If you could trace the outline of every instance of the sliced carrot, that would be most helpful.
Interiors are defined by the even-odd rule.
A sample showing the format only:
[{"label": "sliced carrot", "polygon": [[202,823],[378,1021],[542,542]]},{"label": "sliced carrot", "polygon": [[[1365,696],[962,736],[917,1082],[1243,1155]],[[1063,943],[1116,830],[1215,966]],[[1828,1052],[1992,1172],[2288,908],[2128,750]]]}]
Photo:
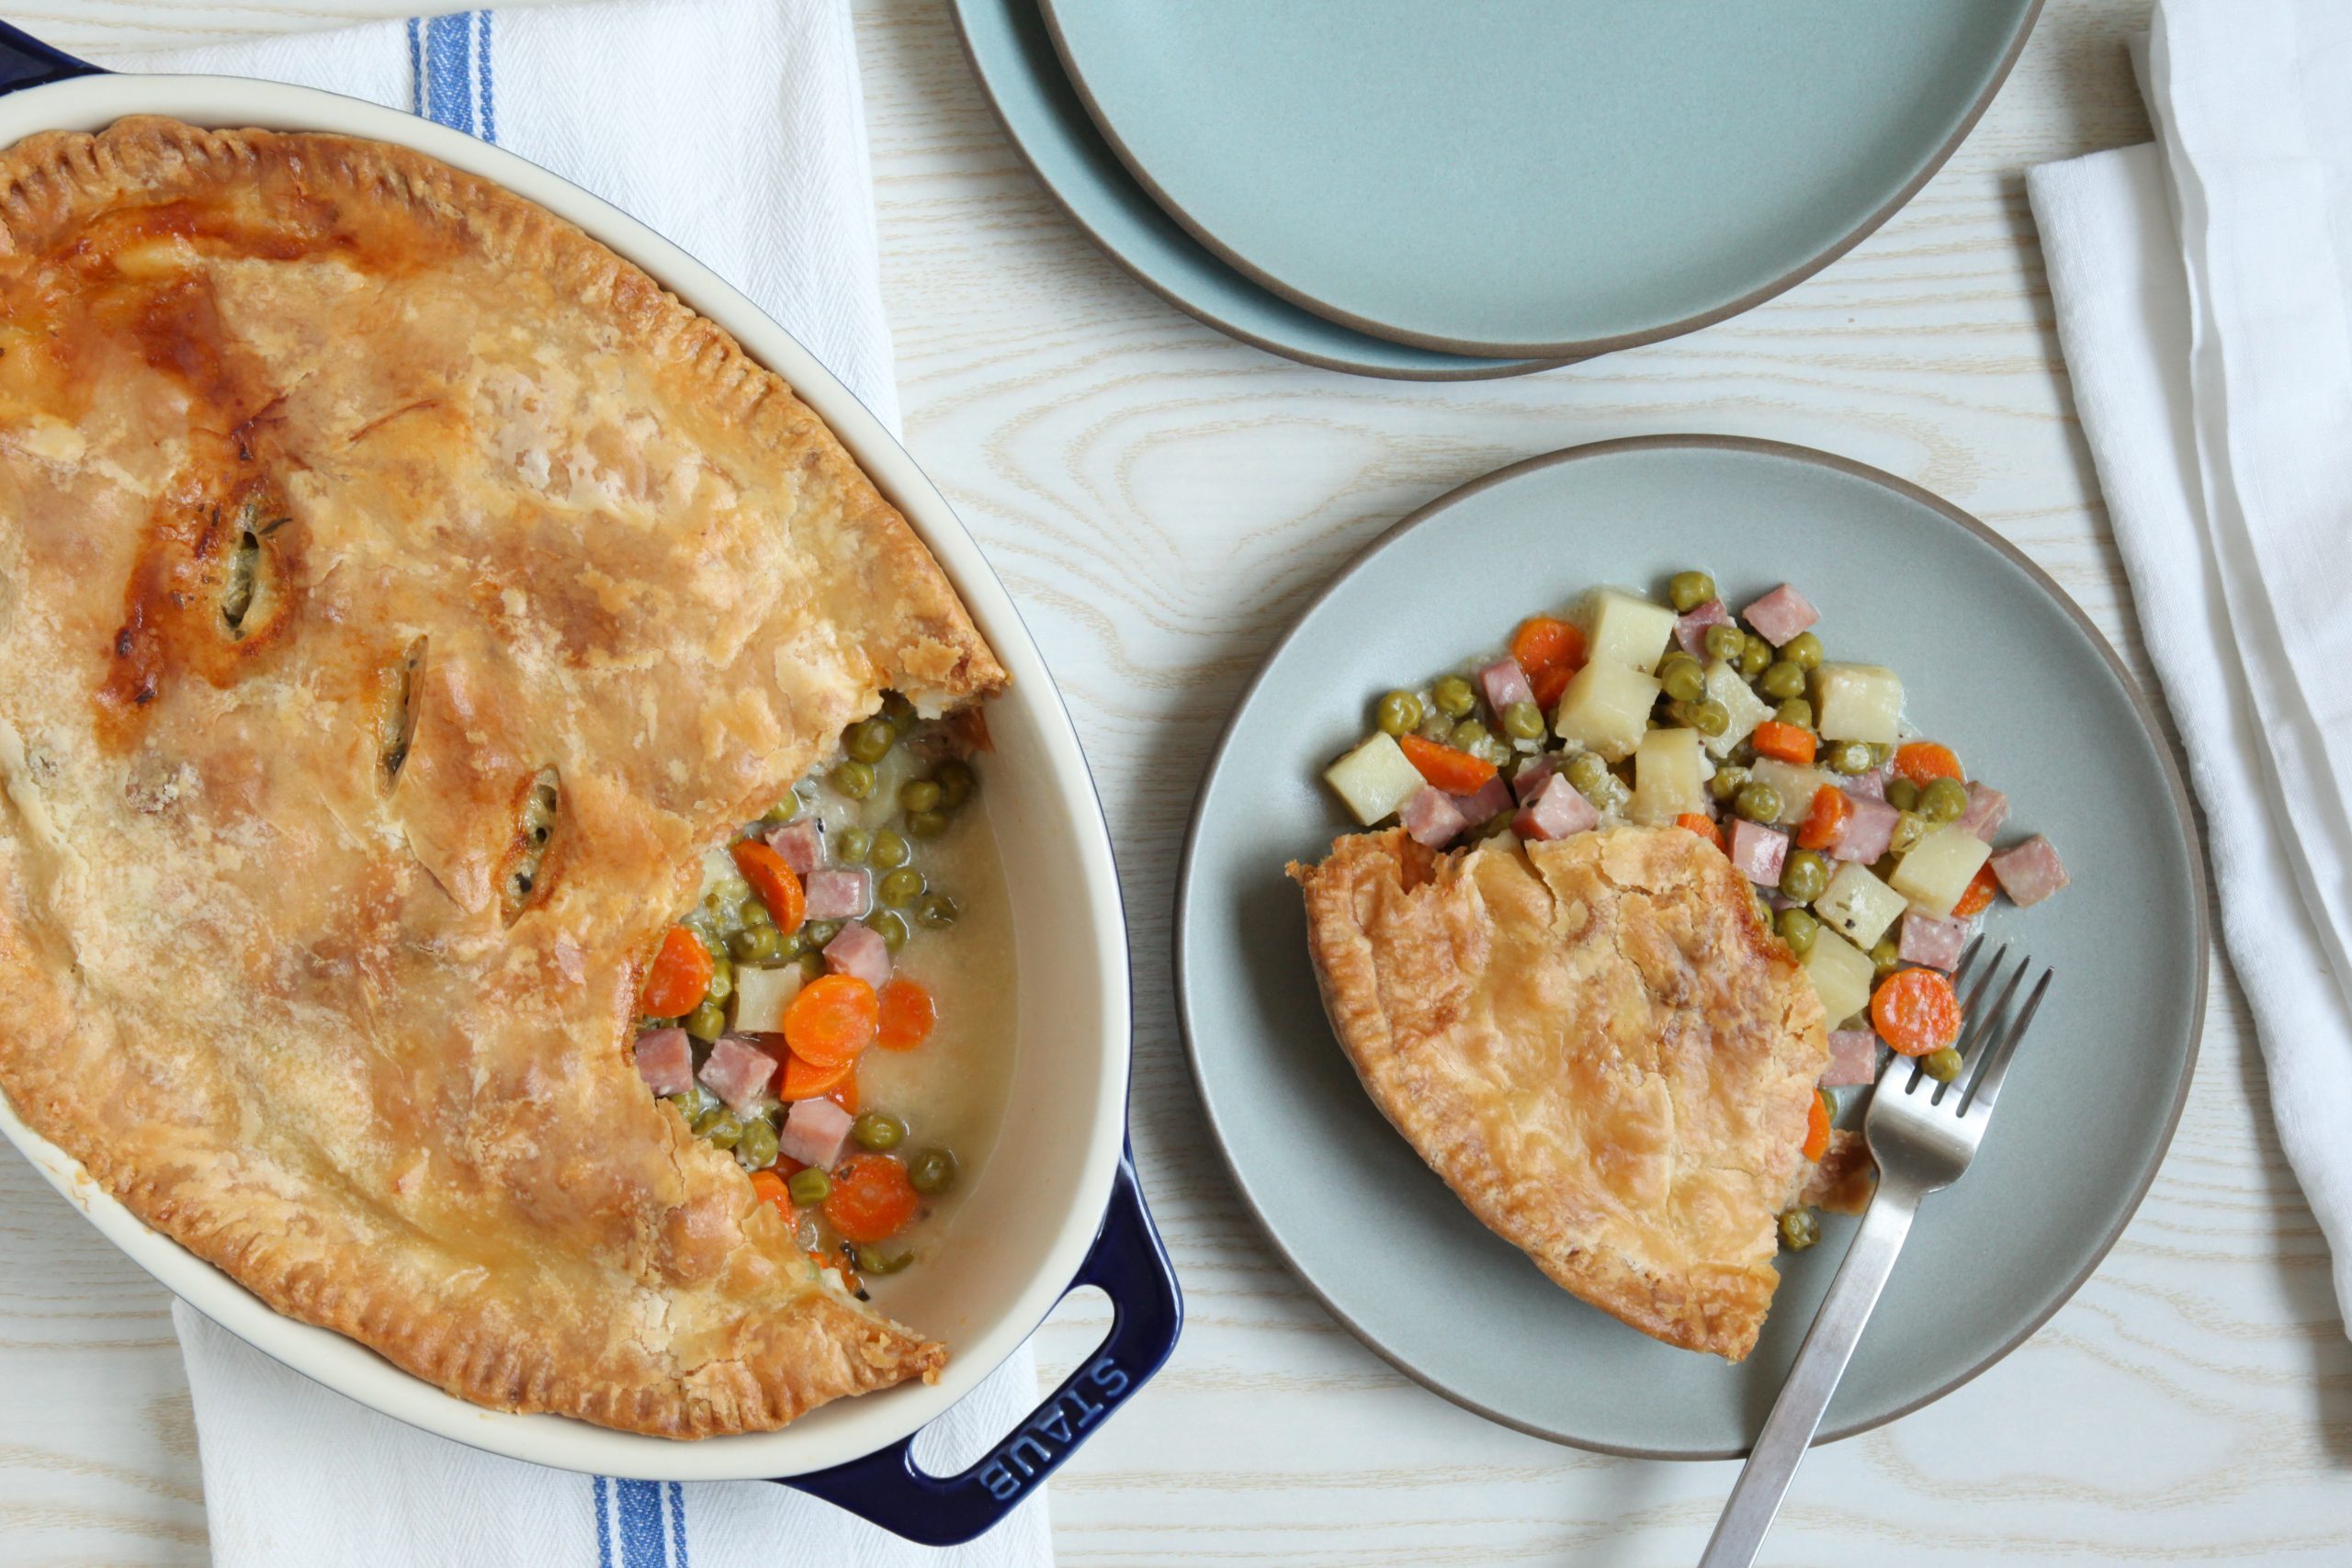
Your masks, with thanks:
[{"label": "sliced carrot", "polygon": [[1702,814],[1684,813],[1677,816],[1676,825],[1698,835],[1721,850],[1724,846],[1719,828],[1712,818]]},{"label": "sliced carrot", "polygon": [[852,1071],[841,1083],[826,1093],[825,1097],[854,1115],[861,1109],[861,1089],[853,1063]]},{"label": "sliced carrot", "polygon": [[643,1017],[675,1018],[693,1010],[703,999],[715,970],[710,954],[693,932],[683,926],[673,926],[666,932],[661,947],[650,967],[639,1000],[639,1011]]},{"label": "sliced carrot", "polygon": [[1547,714],[1555,710],[1577,671],[1576,668],[1560,666],[1530,674],[1530,679],[1538,705]]},{"label": "sliced carrot", "polygon": [[1955,919],[1976,915],[1990,907],[1999,885],[1989,863],[1980,867],[1955,904],[1952,912]]},{"label": "sliced carrot", "polygon": [[1464,795],[1474,793],[1498,773],[1495,763],[1451,747],[1433,742],[1410,733],[1399,738],[1398,743],[1408,758],[1429,784],[1449,794]]},{"label": "sliced carrot", "polygon": [[874,988],[863,979],[848,975],[827,975],[806,984],[786,1007],[782,1022],[784,1035],[793,1054],[819,1067],[845,1065],[874,1043],[878,1026],[878,1002]]},{"label": "sliced carrot", "polygon": [[1893,763],[1895,773],[1923,788],[1935,778],[1944,777],[1965,781],[1958,758],[1949,748],[1935,742],[1915,741],[1900,746],[1895,752]]},{"label": "sliced carrot", "polygon": [[786,1053],[776,1090],[778,1098],[787,1102],[824,1097],[853,1077],[855,1065],[854,1058],[825,1066],[809,1063],[796,1054]]},{"label": "sliced carrot", "polygon": [[1949,980],[1942,974],[1921,967],[1898,971],[1880,986],[1871,999],[1871,1018],[1878,1033],[1897,1052],[1911,1057],[1922,1056],[1956,1042],[1963,1021],[1960,1004]]},{"label": "sliced carrot", "polygon": [[1556,705],[1570,680],[1588,660],[1585,635],[1576,626],[1551,616],[1537,615],[1521,623],[1510,640],[1510,650],[1529,678],[1538,705],[1548,712]]},{"label": "sliced carrot", "polygon": [[752,1172],[751,1182],[755,1198],[774,1208],[788,1226],[797,1224],[797,1215],[790,1200],[786,1178],[770,1168]]},{"label": "sliced carrot", "polygon": [[805,919],[805,895],[800,877],[778,852],[757,840],[745,840],[733,845],[730,852],[740,873],[757,893],[780,932],[787,935],[798,930]]},{"label": "sliced carrot", "polygon": [[916,981],[894,977],[879,992],[879,1022],[876,1044],[893,1051],[912,1050],[930,1037],[937,1018],[934,1000],[928,989]]},{"label": "sliced carrot", "polygon": [[1831,1129],[1831,1105],[1827,1095],[1817,1088],[1809,1109],[1807,1129],[1802,1151],[1804,1157],[1809,1161],[1818,1162],[1827,1151]]},{"label": "sliced carrot", "polygon": [[848,1240],[859,1243],[877,1243],[896,1234],[914,1218],[920,1201],[902,1163],[891,1156],[865,1155],[849,1159],[832,1172],[831,1193],[823,1204],[826,1219]]},{"label": "sliced carrot", "polygon": [[1851,800],[1842,790],[1831,785],[1824,785],[1817,789],[1807,816],[1797,830],[1797,843],[1804,849],[1816,851],[1827,849],[1835,842],[1853,810]]},{"label": "sliced carrot", "polygon": [[1773,720],[1768,720],[1758,725],[1752,736],[1752,745],[1758,754],[1797,764],[1809,764],[1815,760],[1817,740],[1812,732],[1800,727]]}]

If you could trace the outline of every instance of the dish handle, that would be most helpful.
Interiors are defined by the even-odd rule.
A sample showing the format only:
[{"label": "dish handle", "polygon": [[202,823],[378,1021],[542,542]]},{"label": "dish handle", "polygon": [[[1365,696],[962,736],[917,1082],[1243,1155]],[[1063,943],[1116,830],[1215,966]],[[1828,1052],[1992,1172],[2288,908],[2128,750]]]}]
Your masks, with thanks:
[{"label": "dish handle", "polygon": [[0,96],[79,76],[107,73],[96,66],[60,51],[5,22],[0,22]]},{"label": "dish handle", "polygon": [[1130,1154],[1123,1153],[1104,1221],[1069,1290],[1094,1286],[1108,1295],[1114,1312],[1111,1330],[1100,1347],[1004,1439],[960,1474],[936,1478],[920,1470],[912,1456],[913,1437],[840,1466],[776,1481],[821,1498],[908,1540],[941,1548],[971,1540],[995,1526],[1064,1462],[1111,1413],[1163,1366],[1180,1334],[1183,1305],[1175,1274],[1147,1210]]}]

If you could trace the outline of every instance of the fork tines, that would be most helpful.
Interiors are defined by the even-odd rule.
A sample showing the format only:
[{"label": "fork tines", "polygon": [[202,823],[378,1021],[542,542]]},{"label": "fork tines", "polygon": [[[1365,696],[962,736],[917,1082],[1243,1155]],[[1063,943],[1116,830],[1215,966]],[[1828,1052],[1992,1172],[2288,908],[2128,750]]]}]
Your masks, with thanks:
[{"label": "fork tines", "polygon": [[[2014,966],[2008,966],[2009,946],[1998,947],[1962,1000],[1963,1030],[1957,1046],[1964,1061],[1962,1075],[1950,1083],[1934,1085],[1929,1103],[1940,1106],[1948,1093],[1959,1092],[1958,1114],[1965,1117],[1980,1099],[1989,1110],[2008,1064],[2052,978],[2053,971],[2045,966],[2013,1023],[2007,1020],[2009,1007],[2032,965],[2030,958],[2020,953]],[[1984,946],[1983,937],[1972,942],[1951,975],[1955,987],[1969,976]],[[1908,1089],[1917,1090],[1923,1075],[1916,1068]],[[1989,1006],[1979,1007],[1997,983],[2000,988]]]}]

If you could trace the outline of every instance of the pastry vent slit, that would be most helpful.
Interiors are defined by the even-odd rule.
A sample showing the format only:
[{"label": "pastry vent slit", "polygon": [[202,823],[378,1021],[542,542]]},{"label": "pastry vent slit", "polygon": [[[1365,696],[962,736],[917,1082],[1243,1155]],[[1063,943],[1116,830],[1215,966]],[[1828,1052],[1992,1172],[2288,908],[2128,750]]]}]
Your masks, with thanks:
[{"label": "pastry vent slit", "polygon": [[551,873],[547,864],[548,852],[559,822],[560,808],[560,776],[551,765],[539,770],[524,794],[517,814],[517,826],[502,889],[506,919],[509,924],[544,895]]},{"label": "pastry vent slit", "polygon": [[401,660],[388,671],[382,686],[378,723],[379,743],[384,787],[389,789],[397,784],[416,732],[417,711],[423,687],[422,676],[429,640],[422,636],[413,641]]}]

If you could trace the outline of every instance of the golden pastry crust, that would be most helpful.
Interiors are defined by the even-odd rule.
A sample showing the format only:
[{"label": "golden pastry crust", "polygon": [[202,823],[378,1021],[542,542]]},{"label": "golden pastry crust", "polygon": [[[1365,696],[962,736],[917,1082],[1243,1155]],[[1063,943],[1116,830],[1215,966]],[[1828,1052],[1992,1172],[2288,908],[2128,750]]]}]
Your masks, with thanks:
[{"label": "golden pastry crust", "polygon": [[[731,1160],[692,1137],[636,1074],[628,1040],[641,972],[671,913],[691,900],[701,852],[781,795],[889,685],[936,712],[987,695],[1006,679],[935,561],[816,415],[723,333],[588,236],[520,197],[404,149],[332,136],[213,131],[138,118],[95,135],[40,134],[0,155],[0,1077],[17,1112],[143,1219],[287,1313],[341,1331],[466,1399],[677,1438],[774,1427],[831,1398],[936,1373],[944,1350],[822,1281]],[[555,781],[559,812],[535,867],[519,814],[536,778]]]},{"label": "golden pastry crust", "polygon": [[1752,1347],[1777,1284],[1775,1224],[1800,1178],[1809,1101],[1829,1049],[1819,1000],[1785,947],[1763,930],[1744,881],[1720,852],[1680,828],[1620,828],[1527,845],[1523,854],[1487,846],[1439,857],[1396,830],[1342,838],[1321,865],[1288,868],[1305,890],[1311,953],[1336,1034],[1378,1108],[1483,1222],[1575,1294],[1661,1341],[1739,1360]]}]

